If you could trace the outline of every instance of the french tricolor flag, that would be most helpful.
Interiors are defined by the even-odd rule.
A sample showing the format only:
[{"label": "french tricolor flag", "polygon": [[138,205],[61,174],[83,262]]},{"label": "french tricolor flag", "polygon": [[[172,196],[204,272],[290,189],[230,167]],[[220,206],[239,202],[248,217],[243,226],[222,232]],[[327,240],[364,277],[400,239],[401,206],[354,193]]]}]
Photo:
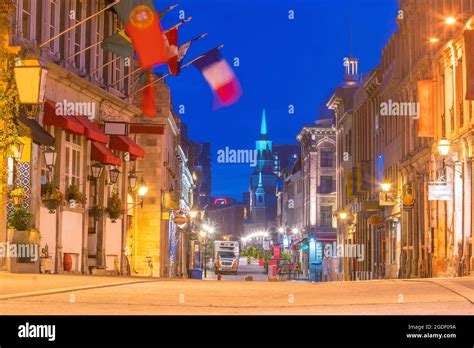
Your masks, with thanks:
[{"label": "french tricolor flag", "polygon": [[219,52],[218,48],[212,50],[193,63],[201,72],[213,90],[216,96],[216,108],[233,104],[237,102],[242,95],[242,92],[240,84],[232,69]]}]

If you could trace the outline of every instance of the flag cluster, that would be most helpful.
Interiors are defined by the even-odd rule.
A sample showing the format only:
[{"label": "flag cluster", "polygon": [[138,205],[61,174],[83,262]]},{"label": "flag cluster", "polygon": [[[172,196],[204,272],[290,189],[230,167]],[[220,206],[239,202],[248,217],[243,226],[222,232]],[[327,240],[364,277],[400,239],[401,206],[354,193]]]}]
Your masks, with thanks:
[{"label": "flag cluster", "polygon": [[215,97],[214,105],[216,108],[230,105],[238,101],[242,94],[239,82],[232,69],[220,53],[218,47],[184,65],[183,61],[191,45],[207,35],[207,32],[179,46],[178,29],[181,24],[188,22],[191,18],[182,21],[170,29],[163,31],[160,20],[165,14],[176,7],[177,5],[172,6],[158,13],[155,6],[156,1],[150,0],[127,0],[114,5],[114,9],[126,28],[103,40],[101,47],[121,57],[135,57],[143,71],[144,90],[143,108],[144,114],[149,117],[156,117],[156,102],[155,97],[154,78],[161,75],[159,68],[164,65],[168,65],[169,75],[178,76],[182,67],[192,64],[200,71],[207,81],[214,93]]}]

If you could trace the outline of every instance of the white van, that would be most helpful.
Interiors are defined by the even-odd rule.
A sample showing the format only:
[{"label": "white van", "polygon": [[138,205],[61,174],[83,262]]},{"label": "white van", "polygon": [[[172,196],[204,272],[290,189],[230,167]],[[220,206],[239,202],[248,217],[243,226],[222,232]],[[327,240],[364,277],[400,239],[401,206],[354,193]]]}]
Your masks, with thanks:
[{"label": "white van", "polygon": [[239,242],[235,241],[214,241],[213,245],[214,251],[214,265],[216,273],[218,272],[223,273],[230,273],[237,274],[238,270],[239,262]]}]

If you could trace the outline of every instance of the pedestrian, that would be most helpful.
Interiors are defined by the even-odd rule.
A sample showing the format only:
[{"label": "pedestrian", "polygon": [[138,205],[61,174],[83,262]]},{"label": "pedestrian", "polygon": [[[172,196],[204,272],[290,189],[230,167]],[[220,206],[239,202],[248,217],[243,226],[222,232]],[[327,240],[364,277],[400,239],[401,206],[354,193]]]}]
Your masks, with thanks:
[{"label": "pedestrian", "polygon": [[323,278],[322,280],[323,282],[328,281],[329,272],[328,261],[327,257],[325,256],[324,255],[322,262],[322,272]]}]

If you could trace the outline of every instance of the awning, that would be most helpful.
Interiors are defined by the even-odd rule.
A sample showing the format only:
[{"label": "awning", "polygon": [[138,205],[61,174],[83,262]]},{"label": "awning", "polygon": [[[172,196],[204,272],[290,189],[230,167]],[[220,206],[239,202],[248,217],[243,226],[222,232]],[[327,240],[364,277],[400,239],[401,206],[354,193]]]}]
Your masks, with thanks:
[{"label": "awning", "polygon": [[93,123],[85,116],[74,116],[75,119],[84,126],[85,130],[85,136],[92,141],[95,141],[100,143],[107,144],[109,140],[108,136],[104,133],[103,133],[101,129]]},{"label": "awning", "polygon": [[73,117],[69,116],[57,115],[56,112],[55,104],[52,100],[45,101],[45,109],[43,123],[46,125],[50,125],[62,128],[70,132],[80,135],[84,135],[85,129],[83,125]]},{"label": "awning", "polygon": [[91,151],[91,158],[92,160],[100,162],[104,164],[107,164],[119,166],[121,165],[121,161],[120,158],[116,157],[110,150],[106,148],[104,144],[96,142],[92,142]]},{"label": "awning", "polygon": [[140,157],[145,157],[145,151],[137,144],[133,140],[126,136],[111,135],[110,139],[109,148],[115,150],[125,152],[129,152],[131,156]]},{"label": "awning", "polygon": [[130,129],[130,133],[135,134],[152,134],[163,135],[164,133],[164,125],[148,124],[135,124],[131,123],[129,127]]},{"label": "awning", "polygon": [[27,118],[24,114],[21,114],[19,118],[24,125],[29,128],[33,142],[39,145],[54,146],[55,142],[55,138],[46,131],[43,128],[35,119],[31,119]]}]

